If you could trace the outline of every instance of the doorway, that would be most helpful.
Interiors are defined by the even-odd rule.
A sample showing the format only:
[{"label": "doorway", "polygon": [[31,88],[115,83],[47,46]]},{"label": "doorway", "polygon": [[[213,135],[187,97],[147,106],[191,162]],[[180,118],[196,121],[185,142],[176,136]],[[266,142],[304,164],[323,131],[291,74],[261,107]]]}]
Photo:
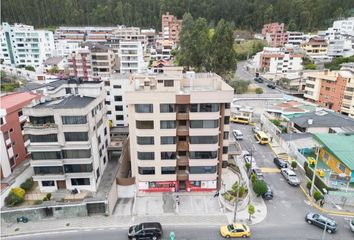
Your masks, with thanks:
[{"label": "doorway", "polygon": [[64,180],[59,180],[58,179],[57,184],[58,189],[66,189],[66,181]]},{"label": "doorway", "polygon": [[179,181],[179,191],[185,191],[186,187],[186,181]]}]

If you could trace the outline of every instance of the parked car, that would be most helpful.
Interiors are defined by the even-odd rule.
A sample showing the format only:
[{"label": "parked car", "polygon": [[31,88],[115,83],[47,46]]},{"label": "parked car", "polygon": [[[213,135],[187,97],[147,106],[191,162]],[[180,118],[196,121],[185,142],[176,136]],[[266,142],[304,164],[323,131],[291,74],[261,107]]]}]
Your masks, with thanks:
[{"label": "parked car", "polygon": [[328,233],[332,233],[336,232],[337,228],[337,226],[336,222],[332,219],[325,216],[321,214],[311,212],[306,215],[305,220],[310,224],[312,224],[323,229],[326,228],[326,230]]},{"label": "parked car", "polygon": [[264,199],[269,200],[273,199],[273,192],[269,184],[267,184],[267,192],[265,192],[262,196]]},{"label": "parked car", "polygon": [[281,171],[281,173],[289,184],[293,186],[298,186],[300,185],[300,181],[298,177],[296,176],[295,172],[287,168],[282,168]]},{"label": "parked car", "polygon": [[257,180],[263,180],[264,178],[264,176],[261,169],[257,167],[253,167],[252,170],[252,174],[255,174],[257,178]]},{"label": "parked car", "polygon": [[239,130],[233,130],[233,134],[236,140],[242,140],[243,138],[243,133]]},{"label": "parked car", "polygon": [[132,226],[129,229],[128,234],[128,238],[131,239],[137,239],[135,240],[142,239],[151,239],[156,240],[163,236],[163,232],[162,227],[160,223],[156,222],[145,222],[147,223],[142,223],[138,225]]},{"label": "parked car", "polygon": [[288,164],[283,160],[277,157],[276,156],[273,160],[274,164],[279,168],[281,169],[282,168],[287,168],[288,166]]},{"label": "parked car", "polygon": [[271,83],[267,84],[267,87],[273,89],[277,88],[276,87],[276,85]]},{"label": "parked car", "polygon": [[254,126],[253,128],[252,126],[252,130],[255,134],[256,133],[261,130],[260,129],[258,126]]},{"label": "parked car", "polygon": [[252,167],[256,167],[256,163],[255,159],[251,154],[247,153],[246,154],[245,153],[243,157],[245,162],[246,163],[252,164],[251,165]]},{"label": "parked car", "polygon": [[352,232],[354,232],[354,219],[352,219],[349,221],[349,225]]},{"label": "parked car", "polygon": [[232,223],[234,224],[225,225],[220,227],[220,232],[221,236],[228,238],[233,237],[240,237],[244,238],[252,236],[251,235],[251,231],[248,225],[237,223]]}]

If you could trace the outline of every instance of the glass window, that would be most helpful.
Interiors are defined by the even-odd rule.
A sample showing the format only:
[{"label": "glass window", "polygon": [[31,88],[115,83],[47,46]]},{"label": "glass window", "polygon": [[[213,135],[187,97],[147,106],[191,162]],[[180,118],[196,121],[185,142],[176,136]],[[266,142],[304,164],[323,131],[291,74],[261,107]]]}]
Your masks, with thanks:
[{"label": "glass window", "polygon": [[55,186],[55,182],[53,181],[42,181],[42,186],[44,187],[48,187]]},{"label": "glass window", "polygon": [[190,127],[193,128],[217,128],[218,126],[218,120],[191,120],[190,123]]},{"label": "glass window", "polygon": [[229,139],[229,132],[224,132],[224,137],[222,138],[226,140]]},{"label": "glass window", "polygon": [[164,80],[164,86],[167,87],[173,87],[174,85],[174,81],[172,80]]},{"label": "glass window", "polygon": [[216,173],[216,166],[192,166],[188,168],[190,169],[189,170],[190,174],[209,174]]},{"label": "glass window", "polygon": [[176,142],[176,137],[172,136],[164,136],[159,140],[161,140],[161,144],[163,145],[168,144],[175,144]]},{"label": "glass window", "polygon": [[34,172],[36,175],[45,174],[63,174],[63,167],[61,166],[47,166],[43,167],[34,167],[33,170],[34,168]]},{"label": "glass window", "polygon": [[8,131],[7,131],[5,132],[4,133],[4,139],[7,140],[10,138],[10,135]]},{"label": "glass window", "polygon": [[202,104],[191,104],[191,112],[215,112],[219,111],[219,104],[213,103],[204,103]]},{"label": "glass window", "polygon": [[171,160],[176,159],[176,152],[161,152],[161,159],[164,160]]},{"label": "glass window", "polygon": [[92,164],[72,164],[70,165],[64,165],[64,169],[65,173],[71,173],[88,172],[92,172],[93,169]]},{"label": "glass window", "polygon": [[164,121],[160,121],[160,129],[172,129],[176,128],[176,121],[172,120],[166,120]]},{"label": "glass window", "polygon": [[49,134],[45,135],[29,135],[29,138],[31,142],[55,142],[59,141],[57,139],[57,134]]},{"label": "glass window", "polygon": [[190,136],[189,139],[191,144],[216,144],[218,141],[218,136]]},{"label": "glass window", "polygon": [[123,111],[123,106],[119,105],[117,105],[116,107],[115,105],[115,110],[118,111]]},{"label": "glass window", "polygon": [[153,160],[155,159],[154,152],[137,152],[137,158],[140,160]]},{"label": "glass window", "polygon": [[217,151],[191,151],[190,154],[190,158],[193,159],[215,159],[217,156]]},{"label": "glass window", "polygon": [[79,150],[63,150],[63,158],[67,159],[82,158],[90,158],[91,156],[91,150],[89,149],[81,149]]},{"label": "glass window", "polygon": [[225,116],[224,119],[224,123],[225,125],[229,124],[229,120],[230,116]]},{"label": "glass window", "polygon": [[137,136],[137,144],[142,145],[153,145],[154,143],[154,137],[150,136],[152,137],[141,137]]},{"label": "glass window", "polygon": [[154,175],[155,173],[155,168],[153,167],[139,167],[138,170],[139,174],[144,175]]},{"label": "glass window", "polygon": [[175,112],[175,104],[160,104],[160,113],[168,113]]},{"label": "glass window", "polygon": [[38,160],[55,159],[60,159],[62,158],[61,153],[62,152],[32,152],[31,155],[32,155],[32,159],[34,160]]},{"label": "glass window", "polygon": [[121,85],[113,85],[113,88],[117,89],[121,89]]},{"label": "glass window", "polygon": [[135,112],[140,113],[153,113],[153,105],[151,104],[135,104]]},{"label": "glass window", "polygon": [[117,101],[122,101],[122,96],[114,96],[114,100]]},{"label": "glass window", "polygon": [[154,122],[152,121],[138,121],[137,119],[136,124],[136,128],[139,129],[154,129]]},{"label": "glass window", "polygon": [[71,124],[85,124],[87,123],[87,119],[86,116],[62,116],[62,121],[64,125]]},{"label": "glass window", "polygon": [[122,115],[116,115],[116,120],[124,120],[124,116]]},{"label": "glass window", "polygon": [[223,147],[223,154],[227,154],[228,152],[228,147],[226,146],[227,147]]},{"label": "glass window", "polygon": [[75,178],[71,179],[71,185],[75,186],[84,185],[90,185],[90,179],[88,178]]},{"label": "glass window", "polygon": [[230,109],[230,103],[225,103],[225,109]]},{"label": "glass window", "polygon": [[48,123],[54,123],[54,117],[52,116],[47,116],[37,117],[29,116],[30,122],[35,125],[42,125]]},{"label": "glass window", "polygon": [[162,167],[161,170],[161,174],[175,174],[176,172],[176,167]]},{"label": "glass window", "polygon": [[88,141],[88,132],[64,132],[65,140],[66,141]]}]

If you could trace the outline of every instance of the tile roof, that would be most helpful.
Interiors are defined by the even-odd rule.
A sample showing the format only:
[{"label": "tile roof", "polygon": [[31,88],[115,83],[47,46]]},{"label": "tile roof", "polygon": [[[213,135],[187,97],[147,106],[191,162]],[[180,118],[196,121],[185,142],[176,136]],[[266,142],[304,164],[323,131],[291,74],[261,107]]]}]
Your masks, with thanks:
[{"label": "tile roof", "polygon": [[34,99],[38,99],[41,97],[40,95],[27,92],[22,92],[20,93],[16,92],[14,93],[8,94],[0,97],[0,108],[5,109],[10,109],[17,106],[22,104],[25,105]]}]

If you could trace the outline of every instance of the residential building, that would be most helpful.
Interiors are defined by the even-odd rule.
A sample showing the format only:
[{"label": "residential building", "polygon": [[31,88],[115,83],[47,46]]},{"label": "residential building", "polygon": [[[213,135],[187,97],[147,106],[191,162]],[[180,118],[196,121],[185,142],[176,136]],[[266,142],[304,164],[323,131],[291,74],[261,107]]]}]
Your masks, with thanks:
[{"label": "residential building", "polygon": [[33,26],[18,24],[11,25],[3,21],[1,28],[1,40],[0,57],[3,61],[3,64],[8,65],[20,67],[24,67],[29,65],[37,69],[41,67],[43,62],[54,54],[54,40],[53,35],[51,31],[41,30],[35,30]]},{"label": "residential building", "polygon": [[318,109],[317,111],[308,112],[296,117],[289,119],[288,126],[288,132],[292,132],[305,133],[305,132],[312,133],[328,133],[343,132],[345,128],[354,129],[354,119],[351,118],[332,111],[322,109]]},{"label": "residential building", "polygon": [[288,31],[286,32],[287,36],[287,44],[291,44],[296,46],[300,46],[300,45],[305,39],[304,33],[302,32],[296,32]]},{"label": "residential building", "polygon": [[151,49],[151,48],[155,46],[156,42],[156,33],[155,29],[142,29],[141,32],[141,34],[145,35],[147,40],[147,48]]},{"label": "residential building", "polygon": [[281,75],[283,73],[300,71],[303,69],[302,62],[303,54],[294,53],[293,49],[287,48],[273,48],[265,47],[262,52],[257,53],[254,58],[254,65],[258,71],[268,72],[272,74],[277,74]]},{"label": "residential building", "polygon": [[96,44],[92,44],[94,45],[86,45],[89,47],[91,56],[91,62],[93,77],[95,79],[106,79],[110,77],[118,67],[117,66],[117,61],[116,56],[113,51],[112,48],[102,45]]},{"label": "residential building", "polygon": [[160,60],[164,59],[166,60],[170,60],[172,56],[171,54],[172,50],[176,48],[176,45],[172,42],[174,41],[164,40],[158,40],[157,39],[155,48],[151,49],[150,54],[151,61],[152,60]]},{"label": "residential building", "polygon": [[354,97],[354,70],[344,69],[340,71],[333,71],[325,70],[322,72],[318,72],[306,73],[304,74],[306,81],[305,92],[304,96],[306,99],[316,103],[323,107],[325,107],[352,117],[354,117],[353,101]]},{"label": "residential building", "polygon": [[130,82],[133,90],[126,92],[126,99],[128,106],[131,164],[132,177],[135,177],[139,191],[155,192],[195,191],[208,191],[221,189],[221,170],[226,164],[228,158],[230,103],[233,98],[233,89],[222,80],[218,75],[211,73],[200,73],[188,72],[183,74],[181,68],[166,68],[162,74],[133,74]]},{"label": "residential building", "polygon": [[346,36],[354,36],[354,17],[351,17],[347,19],[334,21],[332,27],[329,28],[325,31],[319,32],[319,34],[321,34],[329,41],[331,40],[346,39]]},{"label": "residential building", "polygon": [[143,49],[140,41],[122,41],[121,40],[119,49],[120,65],[120,73],[133,73],[140,72],[144,70],[146,70],[146,64],[144,61]]},{"label": "residential building", "polygon": [[336,134],[318,133],[313,135],[314,139],[319,142],[321,146],[319,154],[319,159],[325,163],[328,167],[338,175],[342,177],[344,173],[345,182],[354,183],[354,134]]},{"label": "residential building", "polygon": [[75,27],[69,27],[63,26],[65,27],[61,27],[57,28],[54,35],[56,40],[66,40],[71,42],[72,43],[77,43],[79,44],[83,42],[104,43],[106,42],[107,38],[111,38],[113,30],[117,27],[95,27],[91,26],[81,27],[83,26]]},{"label": "residential building", "polygon": [[313,37],[307,42],[300,44],[300,46],[306,55],[311,58],[315,60],[320,60],[327,59],[327,44],[325,39],[318,37]]},{"label": "residential building", "polygon": [[44,65],[44,69],[47,73],[50,69],[54,68],[56,68],[60,71],[64,71],[67,68],[68,62],[66,58],[61,56],[57,56],[55,57],[51,57],[45,60],[43,64]]},{"label": "residential building", "polygon": [[172,41],[177,44],[179,43],[179,34],[182,28],[182,20],[179,19],[178,20],[176,16],[169,14],[169,12],[167,12],[167,13],[162,15],[162,32],[163,40],[167,40]]},{"label": "residential building", "polygon": [[41,95],[25,92],[13,93],[6,95],[0,97],[0,115],[1,125],[0,140],[1,158],[0,175],[1,179],[8,177],[18,165],[19,165],[27,158],[28,154],[27,147],[29,143],[28,136],[23,133],[23,129],[28,117],[23,112],[23,107],[33,104],[41,99]]},{"label": "residential building", "polygon": [[354,55],[354,33],[351,39],[337,39],[329,40],[328,45],[328,56],[331,57],[349,57]]},{"label": "residential building", "polygon": [[66,57],[79,47],[79,43],[75,41],[72,41],[68,39],[57,39],[54,41],[55,47],[55,51],[54,56]]},{"label": "residential building", "polygon": [[49,96],[39,104],[30,108],[24,108],[23,113],[29,116],[29,122],[25,125],[24,130],[25,134],[29,136],[30,142],[28,149],[32,156],[30,164],[34,171],[33,180],[37,182],[41,192],[53,192],[59,189],[77,190],[81,191],[83,190],[95,192],[100,182],[108,161],[107,154],[107,148],[110,140],[108,122],[106,117],[105,96],[105,92],[103,88],[103,82],[93,81],[86,81],[82,82],[74,80],[69,80],[65,84],[61,84],[56,90],[64,90],[66,95],[58,94],[59,97]]},{"label": "residential building", "polygon": [[273,22],[275,23],[271,23],[263,25],[262,32],[263,37],[267,40],[269,46],[272,47],[281,47],[285,45],[288,41],[288,35],[285,31],[285,27],[284,23],[283,23]]},{"label": "residential building", "polygon": [[68,57],[68,61],[69,75],[70,76],[77,78],[81,78],[87,81],[93,79],[92,63],[91,58],[91,53],[89,48],[87,47],[80,47],[82,48],[78,48],[71,53]]}]

